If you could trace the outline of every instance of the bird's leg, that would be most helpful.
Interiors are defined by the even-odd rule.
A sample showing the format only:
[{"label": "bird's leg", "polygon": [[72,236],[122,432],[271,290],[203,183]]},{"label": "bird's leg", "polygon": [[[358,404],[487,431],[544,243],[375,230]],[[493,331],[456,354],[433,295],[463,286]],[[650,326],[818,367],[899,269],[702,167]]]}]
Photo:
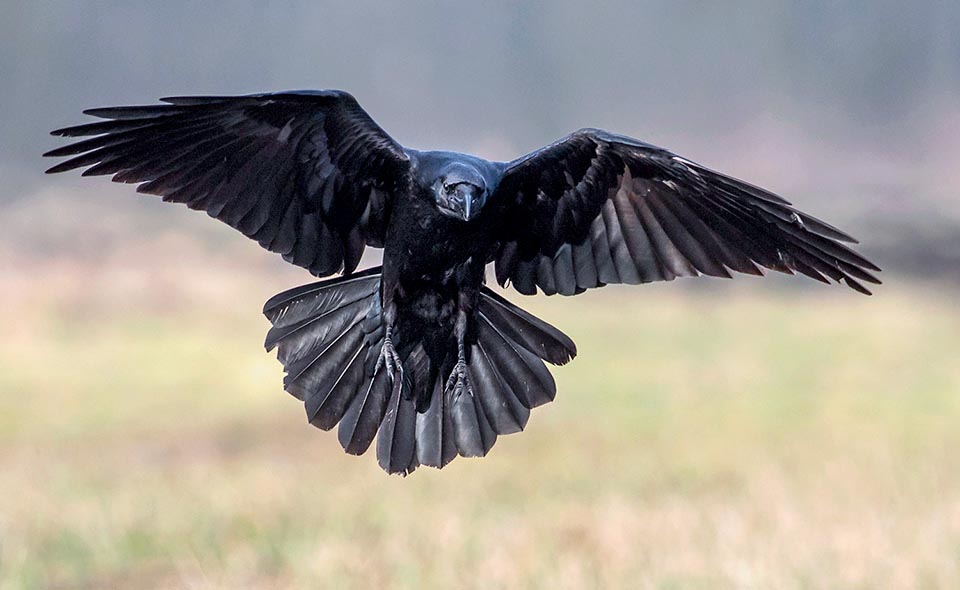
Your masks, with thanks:
[{"label": "bird's leg", "polygon": [[395,348],[392,340],[393,332],[393,325],[396,319],[396,305],[392,302],[386,306],[383,314],[386,325],[384,339],[374,373],[375,375],[382,367],[386,369],[389,378],[393,384],[394,378],[398,374],[402,382],[403,376],[403,369],[400,358]]},{"label": "bird's leg", "polygon": [[402,381],[403,375],[403,368],[398,354],[392,342],[392,335],[393,327],[389,325],[386,329],[386,333],[374,373],[378,372],[382,367],[386,369],[388,376],[393,383],[394,378],[397,373]]},{"label": "bird's leg", "polygon": [[455,327],[455,335],[457,339],[458,353],[458,360],[447,381],[445,391],[452,391],[452,395],[456,397],[462,394],[463,392],[472,393],[472,389],[467,368],[465,341],[467,322],[467,313],[461,309],[458,314],[457,321]]}]

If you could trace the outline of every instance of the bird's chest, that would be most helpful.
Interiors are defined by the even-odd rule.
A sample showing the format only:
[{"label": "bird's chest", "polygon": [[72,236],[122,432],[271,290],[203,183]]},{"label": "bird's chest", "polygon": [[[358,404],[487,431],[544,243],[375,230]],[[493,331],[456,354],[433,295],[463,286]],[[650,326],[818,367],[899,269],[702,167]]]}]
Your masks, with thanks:
[{"label": "bird's chest", "polygon": [[419,281],[438,284],[461,283],[476,275],[479,268],[480,275],[493,246],[493,233],[482,215],[468,223],[442,215],[432,203],[413,202],[397,208],[390,222],[384,247],[384,258],[385,270],[405,281]]}]

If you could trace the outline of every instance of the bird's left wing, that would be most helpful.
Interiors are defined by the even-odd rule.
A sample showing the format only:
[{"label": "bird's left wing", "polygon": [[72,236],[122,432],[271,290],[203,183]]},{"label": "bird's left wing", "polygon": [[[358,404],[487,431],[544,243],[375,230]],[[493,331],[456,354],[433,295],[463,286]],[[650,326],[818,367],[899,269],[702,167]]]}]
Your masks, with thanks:
[{"label": "bird's left wing", "polygon": [[794,208],[791,204],[770,192],[710,170],[655,146],[600,130],[584,129],[508,164],[494,196],[503,214],[499,249],[495,258],[496,277],[501,286],[509,282],[521,293],[574,294],[612,282],[634,284],[703,274],[730,278],[730,270],[762,275],[761,267],[788,273],[798,272],[822,282],[841,281],[859,292],[870,294],[861,282],[880,284],[872,272],[880,269],[840,242],[856,242],[851,236]]},{"label": "bird's left wing", "polygon": [[71,158],[49,169],[48,174],[85,167],[84,175],[112,175],[115,182],[139,183],[138,192],[154,194],[205,212],[237,229],[263,246],[318,276],[353,272],[366,245],[382,246],[392,195],[408,182],[409,160],[402,147],[377,125],[350,94],[339,91],[300,91],[230,97],[185,97],[162,99],[167,104],[93,109],[85,113],[107,120],[58,130],[52,134],[65,137],[94,136],[44,154]]}]

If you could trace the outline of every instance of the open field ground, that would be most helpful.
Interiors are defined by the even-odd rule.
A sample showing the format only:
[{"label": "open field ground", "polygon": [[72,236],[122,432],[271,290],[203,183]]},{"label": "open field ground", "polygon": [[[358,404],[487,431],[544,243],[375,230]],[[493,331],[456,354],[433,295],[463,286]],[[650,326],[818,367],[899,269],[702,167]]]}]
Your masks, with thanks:
[{"label": "open field ground", "polygon": [[12,272],[0,300],[0,588],[385,588],[960,588],[960,311],[949,294],[932,289],[903,290],[894,285],[867,299],[835,287],[784,294],[747,279],[721,291],[694,291],[677,285],[608,290],[575,299],[523,300],[525,306],[567,331],[579,344],[580,358],[555,372],[561,389],[556,402],[534,411],[525,433],[501,438],[485,460],[457,460],[441,472],[422,468],[406,479],[385,476],[371,456],[344,456],[334,436],[306,425],[299,402],[281,391],[279,364],[259,346],[268,324],[257,311],[264,298],[304,278],[244,279],[242,273],[154,275],[87,272],[72,268],[45,276]]},{"label": "open field ground", "polygon": [[[687,2],[408,2],[305,0],[262,2],[0,0],[0,590],[960,590],[960,99],[960,2],[939,0]],[[281,365],[260,346],[269,326],[259,309],[270,296],[312,279],[210,216],[135,193],[135,186],[69,174],[44,175],[71,142],[49,130],[96,122],[85,108],[156,104],[159,96],[236,95],[310,88],[347,90],[383,131],[411,150],[453,150],[508,163],[586,126],[630,136],[768,190],[859,239],[858,251],[884,269],[874,298],[799,277],[703,279],[592,292],[571,299],[507,297],[570,334],[580,357],[555,371],[558,399],[532,412],[524,433],[501,437],[485,459],[457,459],[442,471],[422,467],[405,479],[384,474],[373,456],[345,456],[335,435],[309,426],[301,403],[283,391]],[[95,172],[131,167],[152,178],[165,157],[191,170],[156,184],[204,179],[251,202],[253,186],[286,205],[284,228],[300,213],[303,225],[336,218],[326,189],[353,187],[340,195],[362,208],[371,179],[385,197],[392,185],[354,108],[289,118],[270,106],[248,116],[283,127],[276,136],[237,115],[197,118],[180,137],[175,118],[157,119],[152,142],[135,142],[148,128],[128,121],[91,128],[129,131],[83,143]],[[590,150],[572,149],[541,177],[547,194],[580,173]],[[603,183],[599,169],[617,155],[598,147],[585,181],[566,200]],[[712,206],[743,218],[743,209],[708,197],[692,209],[713,228]],[[772,239],[764,227],[752,224],[733,244]],[[331,164],[338,170],[320,195],[311,190]],[[641,163],[630,172],[669,178]],[[239,215],[240,201],[219,211]]]}]

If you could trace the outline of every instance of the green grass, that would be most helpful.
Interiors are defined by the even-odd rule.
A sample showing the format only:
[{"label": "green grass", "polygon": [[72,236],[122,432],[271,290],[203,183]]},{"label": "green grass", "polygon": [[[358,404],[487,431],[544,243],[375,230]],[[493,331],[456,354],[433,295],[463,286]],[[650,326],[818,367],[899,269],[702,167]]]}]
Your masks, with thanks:
[{"label": "green grass", "polygon": [[694,293],[674,285],[612,290],[572,299],[524,300],[524,305],[574,336],[581,355],[570,366],[554,370],[561,390],[555,402],[534,412],[525,433],[502,438],[483,460],[457,460],[441,472],[424,468],[405,479],[383,475],[372,456],[346,457],[333,435],[307,426],[299,403],[282,391],[280,365],[260,347],[267,322],[257,313],[261,298],[282,287],[225,282],[197,295],[106,300],[80,296],[7,295],[0,316],[6,334],[0,352],[0,588],[663,588],[960,588],[960,312],[946,295],[885,289],[873,299],[829,289],[782,297],[751,284],[719,293]]}]

